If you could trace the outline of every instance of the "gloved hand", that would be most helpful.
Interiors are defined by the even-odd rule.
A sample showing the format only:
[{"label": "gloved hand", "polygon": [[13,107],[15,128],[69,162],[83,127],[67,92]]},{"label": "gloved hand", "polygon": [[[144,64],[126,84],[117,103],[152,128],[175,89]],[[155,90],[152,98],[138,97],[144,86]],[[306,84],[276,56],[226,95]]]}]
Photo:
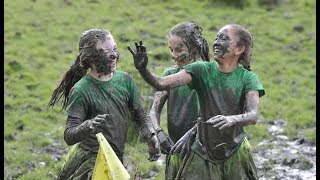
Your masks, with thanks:
[{"label": "gloved hand", "polygon": [[174,143],[168,135],[160,128],[157,132],[157,136],[160,144],[161,149],[161,153],[165,154],[169,154],[170,151],[174,144]]},{"label": "gloved hand", "polygon": [[149,152],[149,155],[148,160],[152,162],[153,161],[157,161],[161,155],[160,146],[159,142],[155,134],[153,135],[152,136],[152,137],[147,140]]},{"label": "gloved hand", "polygon": [[148,63],[148,56],[146,51],[146,47],[144,46],[142,41],[140,39],[139,44],[136,42],[135,41],[136,51],[135,53],[128,44],[127,48],[131,53],[133,55],[134,61],[135,66],[137,70],[141,71],[145,70]]},{"label": "gloved hand", "polygon": [[64,138],[65,142],[69,145],[72,145],[76,143],[81,142],[85,139],[92,133],[96,133],[101,132],[102,129],[105,124],[110,118],[109,114],[101,114],[103,115],[98,115],[94,118],[83,121],[82,119],[70,116],[68,116],[66,128],[64,132]]},{"label": "gloved hand", "polygon": [[109,114],[101,114],[103,115],[98,115],[94,118],[86,121],[84,122],[87,123],[87,127],[88,125],[90,130],[91,128],[91,132],[96,134],[97,133],[101,132],[101,128],[106,125],[104,124],[109,120],[110,116]]},{"label": "gloved hand", "polygon": [[175,143],[170,152],[170,154],[177,154],[181,156],[185,156],[190,151],[192,143],[195,141],[197,126],[194,126],[193,128],[188,131]]}]

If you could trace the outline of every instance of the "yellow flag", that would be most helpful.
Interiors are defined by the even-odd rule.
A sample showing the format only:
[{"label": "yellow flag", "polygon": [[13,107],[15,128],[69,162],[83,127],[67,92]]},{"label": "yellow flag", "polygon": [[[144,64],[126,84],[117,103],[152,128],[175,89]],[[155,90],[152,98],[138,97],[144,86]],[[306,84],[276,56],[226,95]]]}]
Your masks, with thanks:
[{"label": "yellow flag", "polygon": [[96,136],[100,145],[96,160],[94,169],[93,171],[92,180],[127,180],[131,179],[129,174],[117,156],[108,142],[105,138],[102,133],[97,133]]}]

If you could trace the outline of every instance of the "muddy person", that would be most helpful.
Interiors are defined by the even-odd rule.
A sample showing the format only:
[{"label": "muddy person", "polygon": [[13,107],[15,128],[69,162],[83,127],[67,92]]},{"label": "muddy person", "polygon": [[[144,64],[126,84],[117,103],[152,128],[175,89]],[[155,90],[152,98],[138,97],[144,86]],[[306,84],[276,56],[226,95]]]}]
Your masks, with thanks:
[{"label": "muddy person", "polygon": [[109,143],[122,163],[123,161],[124,150],[127,136],[128,122],[128,117],[131,117],[133,122],[139,130],[141,135],[147,142],[149,149],[149,160],[154,161],[158,159],[161,154],[159,142],[149,116],[143,110],[140,92],[132,76],[125,72],[116,69],[119,56],[116,43],[110,31],[102,29],[91,29],[84,31],[81,35],[79,45],[79,53],[74,62],[66,72],[57,88],[53,92],[48,107],[52,107],[62,98],[62,109],[66,111],[67,119],[64,134],[64,140],[71,147],[64,164],[58,176],[58,179],[91,179],[99,146],[95,133],[102,133]]},{"label": "muddy person", "polygon": [[173,156],[182,156],[183,160],[177,174],[170,169],[175,163],[174,158],[169,159],[167,175],[167,179],[200,179],[205,180],[218,179],[258,179],[257,172],[245,130],[245,126],[256,124],[259,114],[259,98],[265,94],[264,88],[260,82],[258,77],[250,68],[253,43],[253,36],[247,29],[240,25],[234,24],[229,24],[222,27],[217,34],[213,44],[214,60],[210,62],[198,61],[183,67],[183,70],[171,75],[163,77],[158,76],[149,71],[147,67],[148,59],[146,48],[141,41],[135,42],[136,50],[135,52],[128,45],[128,49],[132,54],[136,68],[145,81],[158,90],[167,90],[188,84],[197,91],[200,103],[201,117],[196,126],[192,128],[183,136],[177,141],[170,152]]},{"label": "muddy person", "polygon": [[[196,124],[197,120],[200,116],[200,107],[196,91],[187,85],[183,85],[169,90],[159,91],[155,92],[154,100],[149,114],[156,130],[160,144],[162,153],[168,155],[171,149],[173,144],[177,142],[184,134]],[[193,22],[182,22],[175,25],[168,34],[167,39],[168,46],[171,53],[171,56],[175,63],[175,65],[168,68],[163,72],[161,76],[167,76],[178,72],[182,70],[184,66],[196,61],[209,61],[209,46],[207,41],[202,34],[202,28]],[[165,134],[160,126],[160,117],[163,107],[167,101],[167,125],[169,137]],[[178,167],[183,158],[176,157],[176,166]]]}]

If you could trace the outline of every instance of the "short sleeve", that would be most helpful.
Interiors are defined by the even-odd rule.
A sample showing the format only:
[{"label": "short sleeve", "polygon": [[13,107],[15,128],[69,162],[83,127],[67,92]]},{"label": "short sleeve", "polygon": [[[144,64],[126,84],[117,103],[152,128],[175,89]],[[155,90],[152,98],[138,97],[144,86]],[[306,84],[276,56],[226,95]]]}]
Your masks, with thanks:
[{"label": "short sleeve", "polygon": [[70,92],[68,105],[66,109],[66,114],[70,116],[75,117],[82,119],[85,119],[86,117],[86,110],[87,108],[86,103],[87,105],[85,95],[80,91],[75,88],[72,88]]},{"label": "short sleeve", "polygon": [[136,109],[141,107],[142,101],[141,95],[136,83],[135,82],[131,75],[130,75],[128,83],[128,90],[130,95],[129,102],[129,107],[131,110]]},{"label": "short sleeve", "polygon": [[184,70],[191,75],[192,79],[191,83],[188,84],[188,85],[192,90],[194,87],[201,86],[199,83],[201,82],[201,77],[205,71],[203,65],[202,61],[197,61],[183,67]]},{"label": "short sleeve", "polygon": [[265,95],[265,91],[257,75],[253,73],[250,73],[250,74],[245,83],[245,92],[251,91],[254,90],[258,90],[259,92],[259,97],[261,97]]}]

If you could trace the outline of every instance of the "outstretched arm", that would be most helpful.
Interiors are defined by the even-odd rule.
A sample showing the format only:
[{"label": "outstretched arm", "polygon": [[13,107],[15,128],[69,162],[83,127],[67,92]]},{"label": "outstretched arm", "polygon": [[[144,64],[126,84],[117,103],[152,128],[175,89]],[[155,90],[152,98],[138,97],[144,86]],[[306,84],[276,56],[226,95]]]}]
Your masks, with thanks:
[{"label": "outstretched arm", "polygon": [[154,100],[149,115],[151,119],[153,125],[156,130],[158,139],[159,139],[161,150],[162,153],[164,154],[168,154],[172,147],[174,143],[171,139],[163,130],[160,126],[160,115],[162,110],[165,103],[168,98],[168,92],[166,91],[157,91],[155,94]]},{"label": "outstretched arm", "polygon": [[175,74],[169,75],[170,76],[161,77],[154,74],[147,69],[148,57],[147,50],[146,52],[146,47],[144,46],[142,41],[139,41],[139,45],[136,41],[135,44],[136,48],[136,52],[133,51],[130,46],[127,47],[133,56],[134,62],[136,68],[139,72],[140,74],[147,83],[155,88],[160,91],[180,86],[187,84],[192,81],[192,79],[191,75],[184,70],[181,71]]},{"label": "outstretched arm", "polygon": [[245,102],[245,113],[237,115],[226,116],[222,115],[218,115],[213,117],[205,122],[211,124],[215,127],[219,127],[219,129],[223,129],[227,127],[238,126],[244,126],[257,124],[256,123],[259,116],[259,110],[258,112],[259,106],[259,92],[257,91],[249,91],[246,93]]}]

